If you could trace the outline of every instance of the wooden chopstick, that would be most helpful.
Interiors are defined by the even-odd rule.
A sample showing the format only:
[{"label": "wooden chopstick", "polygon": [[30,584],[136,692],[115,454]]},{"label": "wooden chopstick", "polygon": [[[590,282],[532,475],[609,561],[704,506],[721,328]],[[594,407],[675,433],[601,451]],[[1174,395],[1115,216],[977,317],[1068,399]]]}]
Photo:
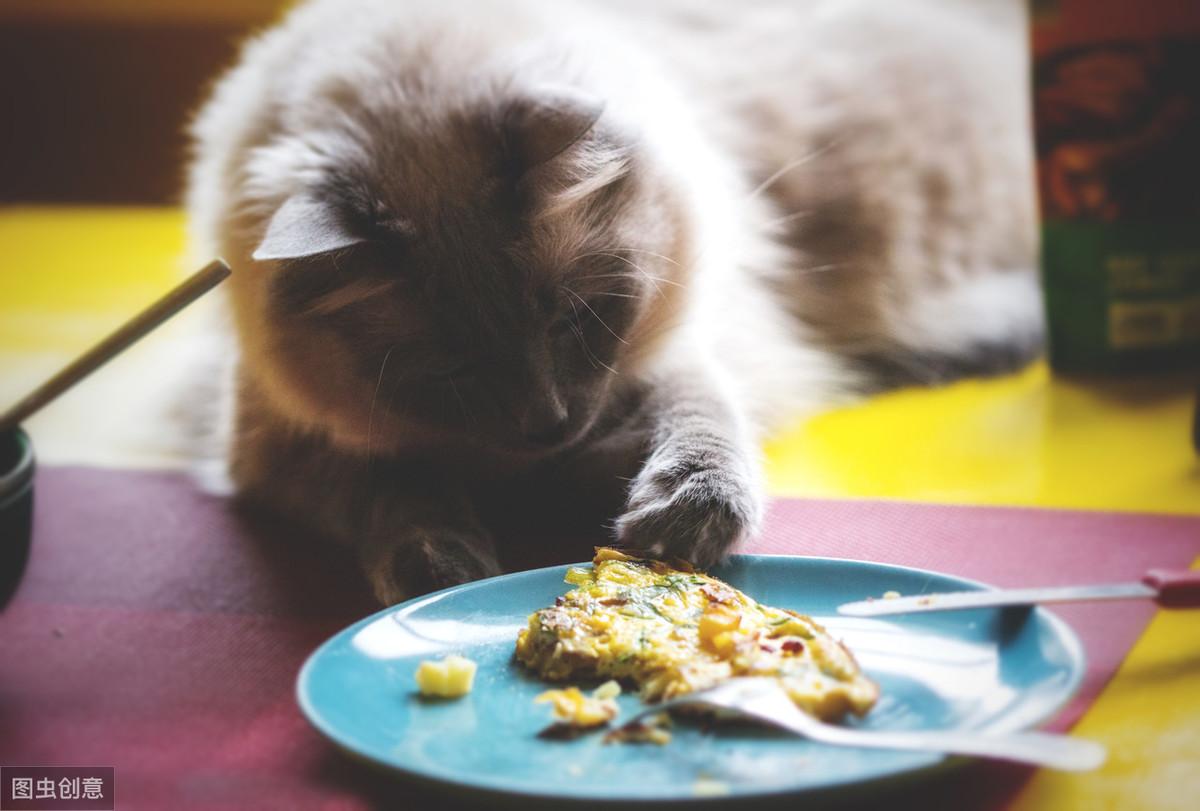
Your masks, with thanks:
[{"label": "wooden chopstick", "polygon": [[230,268],[221,260],[215,260],[181,283],[121,326],[111,334],[0,415],[0,431],[7,431],[37,411],[213,288],[230,275]]}]

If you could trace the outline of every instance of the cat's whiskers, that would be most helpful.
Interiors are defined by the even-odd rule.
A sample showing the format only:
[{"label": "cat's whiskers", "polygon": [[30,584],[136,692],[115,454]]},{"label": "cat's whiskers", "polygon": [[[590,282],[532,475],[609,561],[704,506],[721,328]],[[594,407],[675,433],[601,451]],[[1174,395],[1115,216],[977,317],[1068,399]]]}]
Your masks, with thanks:
[{"label": "cat's whiskers", "polygon": [[[681,287],[683,286],[671,280],[649,274],[639,268],[638,269],[642,276],[647,279],[654,288],[657,295],[661,298],[665,298],[665,294],[659,284],[667,284]],[[623,279],[627,278],[626,274],[594,274],[582,278],[580,281],[584,282],[592,280],[615,278]],[[634,295],[630,295],[629,298],[638,298]],[[617,295],[614,292],[607,295]]]},{"label": "cat's whiskers", "polygon": [[803,274],[812,273],[821,273],[828,272],[849,266],[845,263],[831,263],[827,264],[796,268],[796,272]]},{"label": "cat's whiskers", "polygon": [[[368,464],[371,462],[373,449],[372,445],[374,418],[377,403],[385,372],[389,359],[396,348],[398,344],[392,344],[385,353],[378,376],[369,411],[366,449],[366,453]],[[395,388],[393,388],[392,393],[394,395]]]},{"label": "cat's whiskers", "polygon": [[808,210],[804,210],[781,216],[767,221],[762,224],[763,230],[770,230],[778,226],[805,219],[812,216],[815,212]]},{"label": "cat's whiskers", "polygon": [[[588,295],[604,296],[631,299],[635,299],[640,298],[636,295],[632,294],[606,291],[593,291]],[[578,295],[576,291],[569,291]]]},{"label": "cat's whiskers", "polygon": [[604,328],[616,339],[623,344],[628,345],[628,342],[611,328],[589,303],[577,293],[564,285],[561,287],[568,293],[573,296],[590,311]]},{"label": "cat's whiskers", "polygon": [[476,420],[468,408],[459,391],[453,376],[447,378],[451,388],[459,404],[464,419],[464,423],[477,424]]},{"label": "cat's whiskers", "polygon": [[616,370],[599,359],[594,353],[588,345],[582,327],[578,309],[575,305],[573,300],[568,299],[573,311],[574,318],[574,322],[569,325],[593,369],[598,365],[602,366],[612,373],[617,374]]},{"label": "cat's whiskers", "polygon": [[[645,271],[641,269],[641,273],[646,276],[649,280],[682,288],[684,285],[673,280],[649,274]],[[586,281],[594,279],[619,278],[627,278],[626,274],[615,273],[613,274],[595,274],[584,277],[580,281]]]},{"label": "cat's whiskers", "polygon": [[656,252],[644,249],[629,247],[621,247],[613,250],[632,252],[646,254],[658,258],[678,267],[680,267],[681,263],[672,258]]},{"label": "cat's whiskers", "polygon": [[753,200],[789,173],[809,163],[839,145],[845,139],[844,138],[836,138],[823,146],[804,155],[788,161],[747,194],[746,201]]},{"label": "cat's whiskers", "polygon": [[396,376],[385,403],[385,409],[388,410],[392,409],[395,403],[395,397],[401,386],[406,381],[402,374]]},{"label": "cat's whiskers", "polygon": [[581,329],[575,327],[575,332],[581,343],[589,360],[592,364],[594,368],[597,364],[613,374],[618,374],[617,370],[606,363],[597,356],[594,353],[587,344]]},{"label": "cat's whiskers", "polygon": [[[658,284],[663,283],[683,287],[678,282],[653,275],[627,257],[623,257],[616,253],[601,251],[595,251],[578,255],[568,263],[572,264],[580,259],[598,256],[613,258],[626,263],[653,284],[660,297],[665,295]],[[586,278],[603,278],[620,277],[621,274],[610,274],[606,275],[594,275]]]},{"label": "cat's whiskers", "polygon": [[578,310],[572,299],[567,300],[572,307],[574,319],[569,325],[571,329],[593,368],[597,365],[583,335],[580,323]]}]

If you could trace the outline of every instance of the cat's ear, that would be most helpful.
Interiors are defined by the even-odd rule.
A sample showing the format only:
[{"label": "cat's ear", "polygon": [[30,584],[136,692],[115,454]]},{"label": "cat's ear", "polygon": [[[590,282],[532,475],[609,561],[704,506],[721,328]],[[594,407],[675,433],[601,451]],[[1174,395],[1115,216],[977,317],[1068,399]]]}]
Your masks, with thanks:
[{"label": "cat's ear", "polygon": [[527,92],[510,104],[505,120],[509,138],[516,156],[524,169],[530,169],[550,161],[580,141],[594,128],[604,109],[604,100],[570,87],[544,86]]},{"label": "cat's ear", "polygon": [[347,248],[365,241],[363,237],[353,234],[331,206],[306,193],[300,193],[288,198],[273,215],[261,242],[251,256],[256,261],[304,258]]}]

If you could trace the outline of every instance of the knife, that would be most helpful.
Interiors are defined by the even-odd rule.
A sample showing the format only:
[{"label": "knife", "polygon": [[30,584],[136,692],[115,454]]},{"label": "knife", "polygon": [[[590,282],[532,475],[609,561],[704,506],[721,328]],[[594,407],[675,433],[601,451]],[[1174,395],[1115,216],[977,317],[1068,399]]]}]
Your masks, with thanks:
[{"label": "knife", "polygon": [[935,593],[891,598],[876,598],[843,604],[837,610],[839,614],[858,617],[869,617],[908,613],[1064,602],[1124,599],[1152,599],[1164,608],[1200,608],[1200,570],[1169,570],[1153,569],[1140,582],[1132,583]]}]

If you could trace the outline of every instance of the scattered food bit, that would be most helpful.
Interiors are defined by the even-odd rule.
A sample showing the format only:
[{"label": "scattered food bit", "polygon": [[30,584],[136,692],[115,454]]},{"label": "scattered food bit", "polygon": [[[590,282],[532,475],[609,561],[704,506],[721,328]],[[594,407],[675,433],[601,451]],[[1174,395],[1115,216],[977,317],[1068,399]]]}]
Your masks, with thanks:
[{"label": "scattered food bit", "polygon": [[934,598],[930,597],[923,597],[918,599],[918,604],[924,606],[932,604]]},{"label": "scattered food bit", "polygon": [[471,691],[477,667],[475,661],[456,655],[450,655],[439,661],[427,660],[421,662],[416,672],[416,681],[421,695],[429,697],[448,698],[456,698],[465,695]]},{"label": "scattered food bit", "polygon": [[610,680],[605,682],[595,689],[592,694],[593,698],[602,700],[609,699],[614,699],[621,694],[621,685],[615,680]]},{"label": "scattered food bit", "polygon": [[889,590],[882,595],[883,599],[897,599],[901,597],[900,592],[893,590]]},{"label": "scattered food bit", "polygon": [[615,698],[621,688],[614,682],[606,682],[590,696],[584,694],[576,687],[546,691],[534,699],[538,703],[551,702],[556,722],[553,726],[565,726],[575,730],[586,730],[604,725],[617,716],[619,711]]},{"label": "scattered food bit", "polygon": [[566,770],[567,774],[572,777],[582,777],[585,773],[584,767],[577,763],[567,764]]},{"label": "scattered food bit", "polygon": [[607,734],[604,739],[604,743],[650,743],[663,746],[671,741],[671,734],[667,729],[671,722],[668,714],[663,712],[633,724],[623,726]]},{"label": "scattered food bit", "polygon": [[580,727],[564,722],[553,722],[538,732],[538,737],[549,740],[565,741],[576,739],[597,729],[597,727]]},{"label": "scattered food bit", "polygon": [[730,786],[725,782],[704,776],[697,778],[692,787],[692,795],[698,797],[716,797],[729,795],[731,792]]}]

